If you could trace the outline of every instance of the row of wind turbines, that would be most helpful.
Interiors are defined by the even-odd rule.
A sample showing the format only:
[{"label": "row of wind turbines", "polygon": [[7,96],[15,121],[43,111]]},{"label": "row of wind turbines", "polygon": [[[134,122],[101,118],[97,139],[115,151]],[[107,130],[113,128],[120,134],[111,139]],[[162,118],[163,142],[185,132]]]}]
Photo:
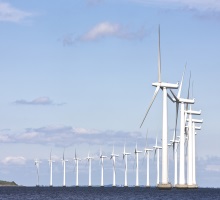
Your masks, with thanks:
[{"label": "row of wind turbines", "polygon": [[[163,100],[162,123],[162,178],[161,182],[157,184],[157,187],[163,189],[170,189],[172,186],[169,181],[168,172],[168,146],[173,146],[174,154],[174,161],[175,165],[174,169],[175,177],[174,187],[181,188],[197,188],[196,179],[195,149],[195,140],[196,130],[200,130],[202,128],[195,125],[198,123],[203,123],[203,120],[193,118],[194,115],[201,115],[201,110],[199,111],[192,110],[192,106],[195,102],[195,99],[190,99],[189,95],[190,91],[190,81],[189,79],[188,95],[186,99],[181,97],[181,93],[185,70],[184,71],[180,85],[177,82],[177,84],[162,82],[161,75],[161,63],[160,40],[160,26],[159,29],[159,33],[158,64],[158,82],[152,83],[152,86],[156,87],[154,94],[140,127],[142,127],[143,124],[156,97],[160,89],[163,91]],[[167,100],[168,98],[174,103],[176,104],[176,121],[175,125],[173,138],[168,145],[168,129]],[[180,147],[179,156],[179,180],[178,182],[177,169],[177,148],[178,142]],[[177,138],[177,123],[178,119],[179,105],[180,107],[180,134]],[[187,181],[185,175],[185,166],[186,162],[185,155],[185,144],[187,148]],[[177,96],[171,89],[179,89]],[[170,89],[172,96],[166,91]],[[191,74],[190,77],[191,80]]]},{"label": "row of wind turbines", "polygon": [[[149,162],[150,154],[149,156],[150,151],[155,151],[155,155],[157,155],[157,182],[159,183],[159,151],[157,150],[161,149],[161,147],[157,145],[157,137],[155,146],[153,146],[152,150],[151,148],[147,148],[147,135],[146,138],[146,146],[143,151],[137,149],[137,143],[134,151],[136,166],[136,177],[135,186],[139,188],[139,158],[138,154],[144,152],[146,156],[147,160],[147,172],[146,183],[146,187],[150,187],[149,175]],[[110,156],[103,155],[101,148],[100,150],[100,154],[99,156],[101,168],[101,179],[100,186],[104,186],[104,159],[110,157],[113,163],[113,178],[112,187],[116,186],[116,158],[118,158],[120,154],[116,154],[114,150],[114,145],[113,148],[112,152]],[[132,154],[128,152],[127,153],[126,148],[124,144],[124,149],[122,155],[124,162],[125,166],[124,171],[124,186],[128,188],[128,156]],[[75,162],[75,186],[78,187],[79,185],[79,163],[82,159],[77,156],[76,149],[75,151],[75,155],[73,159]],[[90,153],[88,153],[88,156],[83,159],[87,160],[89,165],[88,170],[89,170],[88,185],[90,188],[92,185],[92,160],[97,159],[94,157],[90,156]],[[50,157],[48,161],[49,162],[50,172],[50,177],[49,186],[53,187],[53,163],[56,161],[52,159],[52,156],[50,152]],[[63,185],[65,188],[66,184],[66,164],[69,160],[65,159],[64,152],[63,153],[62,163],[63,167]],[[37,171],[37,186],[39,186],[39,169],[41,161],[39,159],[35,159],[35,163]]]},{"label": "row of wind turbines", "polygon": [[[157,153],[157,187],[160,189],[170,189],[173,187],[184,189],[189,188],[197,188],[196,177],[196,164],[195,160],[196,142],[196,131],[201,129],[201,126],[196,126],[204,121],[193,117],[197,115],[201,115],[201,111],[196,111],[192,109],[192,105],[195,104],[195,99],[190,99],[190,88],[191,76],[190,74],[188,92],[187,98],[182,98],[181,95],[186,66],[185,67],[180,84],[176,83],[177,84],[162,82],[161,73],[161,62],[160,39],[160,28],[159,26],[158,36],[159,34],[158,61],[158,81],[151,84],[156,88],[152,99],[140,127],[141,128],[161,88],[163,92],[163,100],[162,123],[162,146],[158,146],[156,137],[156,143],[153,149],[147,147],[144,149],[147,159],[147,168],[146,187],[150,187],[149,176],[149,153],[154,149],[156,155]],[[167,106],[168,100],[169,98],[176,106],[175,126],[174,129],[173,137],[168,143],[168,110]],[[168,147],[173,146],[174,158],[174,185],[172,186],[169,181],[168,170]],[[124,181],[124,186],[128,187],[127,176],[128,169],[127,166],[127,157],[131,153],[127,153],[124,146],[123,158],[125,162]],[[115,166],[116,158],[120,155],[114,154],[114,147],[110,158],[113,162],[113,181],[112,186],[116,186],[116,171]],[[143,151],[137,150],[137,144],[135,149],[136,167],[136,181],[135,186],[139,186],[139,177],[138,154]],[[101,172],[101,181],[100,186],[104,186],[104,160],[108,156],[104,156],[100,150]],[[76,186],[79,186],[78,177],[78,163],[80,159],[77,156],[75,151],[75,157],[74,157],[76,168]],[[88,186],[92,186],[91,181],[91,163],[93,158],[88,153],[87,159],[89,163],[89,181]],[[50,166],[50,186],[52,186],[52,165],[54,161],[50,156],[49,162]],[[160,170],[159,168],[160,154],[159,156],[160,148],[162,153],[162,161],[161,165],[162,171],[161,183],[159,174]],[[68,161],[64,159],[64,153],[62,161],[63,165],[63,186],[65,186],[65,163]],[[179,134],[178,136],[177,129],[179,108],[180,106],[180,121]],[[35,165],[37,166],[38,184],[39,186],[39,160],[35,160]],[[173,91],[174,89],[178,89],[177,96]],[[170,89],[170,93],[166,90]],[[179,164],[179,170],[178,167],[178,162]]]}]

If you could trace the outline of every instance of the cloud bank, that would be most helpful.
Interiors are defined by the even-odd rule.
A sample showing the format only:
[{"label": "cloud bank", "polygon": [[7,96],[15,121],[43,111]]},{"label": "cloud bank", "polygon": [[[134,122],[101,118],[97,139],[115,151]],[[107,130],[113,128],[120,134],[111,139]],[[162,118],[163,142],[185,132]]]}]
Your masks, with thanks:
[{"label": "cloud bank", "polygon": [[4,158],[1,162],[6,165],[11,164],[20,165],[24,165],[26,163],[26,159],[24,157],[20,156],[17,157],[9,156],[5,158]]},{"label": "cloud bank", "polygon": [[32,16],[32,14],[28,12],[20,10],[11,6],[9,3],[1,2],[0,3],[0,21],[9,22],[13,22],[17,23],[22,21],[31,16]]},{"label": "cloud bank", "polygon": [[39,97],[30,101],[24,100],[25,99],[17,100],[15,101],[14,104],[19,105],[64,105],[64,103],[55,103],[48,97]]},{"label": "cloud bank", "polygon": [[[138,141],[138,144],[145,145],[145,139],[140,132],[132,132],[120,131],[106,130],[104,131],[92,129],[78,128],[74,128],[70,126],[44,126],[46,127],[34,128],[28,128],[25,130],[18,133],[7,132],[3,131],[0,132],[1,137],[0,138],[0,142],[9,143],[21,143],[34,144],[53,145],[61,147],[66,147],[77,144],[83,144],[81,143],[92,145],[96,145],[100,146],[101,144],[110,145],[114,144],[119,146],[123,146],[126,141],[127,146],[132,145]],[[155,140],[148,138],[148,144],[154,144]]]},{"label": "cloud bank", "polygon": [[148,32],[145,27],[141,27],[139,30],[135,31],[129,31],[131,30],[127,27],[120,25],[122,24],[117,23],[113,23],[107,22],[106,21],[97,24],[90,29],[86,32],[78,37],[74,37],[73,35],[67,35],[62,38],[62,41],[64,46],[68,45],[72,45],[77,43],[79,42],[83,42],[96,41],[104,38],[111,37],[122,39],[131,40],[141,40],[149,34],[149,30]]},{"label": "cloud bank", "polygon": [[216,0],[153,0],[155,1],[149,0],[129,0],[135,3],[140,3],[144,5],[146,5],[157,6],[167,10],[171,10],[186,11],[190,12],[196,17],[200,19],[220,19],[220,1]]}]

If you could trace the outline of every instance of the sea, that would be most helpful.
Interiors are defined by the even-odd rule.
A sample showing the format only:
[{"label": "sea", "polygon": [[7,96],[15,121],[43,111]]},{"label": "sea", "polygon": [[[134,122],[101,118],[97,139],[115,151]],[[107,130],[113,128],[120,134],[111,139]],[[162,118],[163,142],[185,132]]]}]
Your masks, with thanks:
[{"label": "sea", "polygon": [[97,187],[0,187],[0,199],[9,200],[71,200],[131,200],[140,200],[144,199],[153,200],[181,200],[185,199],[200,200],[207,199],[211,200],[213,199],[220,200],[220,189],[214,188],[202,188],[186,190],[175,189],[167,190],[160,190],[157,188],[152,188],[138,187],[140,188],[130,187],[126,188],[122,187],[103,187],[105,188]]}]

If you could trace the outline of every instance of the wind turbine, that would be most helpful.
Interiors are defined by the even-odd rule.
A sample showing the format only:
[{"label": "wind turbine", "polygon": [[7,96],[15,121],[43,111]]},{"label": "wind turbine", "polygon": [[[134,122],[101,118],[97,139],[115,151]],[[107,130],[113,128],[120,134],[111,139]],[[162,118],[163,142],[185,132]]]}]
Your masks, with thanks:
[{"label": "wind turbine", "polygon": [[138,160],[139,162],[138,158],[138,154],[143,152],[139,150],[137,150],[137,144],[136,142],[135,152],[134,150],[136,161],[136,183],[135,187],[139,187],[139,167],[138,163],[139,165]]},{"label": "wind turbine", "polygon": [[153,145],[154,153],[154,157],[157,153],[157,186],[159,183],[160,177],[160,173],[159,164],[160,166],[159,161],[160,155],[159,154],[159,150],[163,148],[160,146],[158,146],[157,141],[157,136],[156,138],[156,143],[154,147]]},{"label": "wind turbine", "polygon": [[64,153],[65,153],[65,149],[64,149],[62,161],[61,159],[63,167],[63,187],[66,187],[66,162],[68,162],[68,160],[65,160]]},{"label": "wind turbine", "polygon": [[51,157],[52,149],[50,152],[50,159],[47,161],[49,161],[50,171],[50,185],[48,186],[52,187],[53,186],[52,181],[52,166],[53,162],[54,162],[56,161],[52,160],[52,155]]},{"label": "wind turbine", "polygon": [[156,87],[152,100],[148,108],[144,118],[140,126],[141,128],[149,111],[160,89],[164,90],[163,91],[163,111],[162,130],[162,180],[161,184],[158,184],[158,187],[161,188],[166,188],[168,189],[172,187],[170,183],[168,181],[168,149],[167,145],[168,125],[167,106],[167,89],[177,89],[178,87],[178,83],[176,84],[169,83],[163,82],[161,80],[161,63],[160,44],[160,26],[159,29],[159,39],[158,58],[158,82],[152,83],[152,85]]},{"label": "wind turbine", "polygon": [[192,119],[192,115],[200,115],[201,113],[201,111],[193,111],[190,105],[190,109],[185,111],[189,115],[188,117],[190,118],[187,119],[188,123],[188,153],[187,157],[188,159],[188,163],[187,161],[188,168],[187,173],[188,171],[187,178],[187,182],[188,188],[197,188],[197,185],[194,185],[193,182],[193,145],[193,134]]},{"label": "wind turbine", "polygon": [[125,145],[124,144],[123,158],[125,162],[125,181],[124,179],[125,183],[124,181],[124,187],[128,187],[127,178],[127,167],[128,169],[127,164],[127,156],[131,154],[129,153],[127,153],[125,149]]},{"label": "wind turbine", "polygon": [[195,142],[196,130],[201,130],[201,126],[199,127],[194,124],[197,123],[203,123],[203,120],[198,120],[192,119],[193,126],[192,124],[193,132],[193,184],[196,185],[197,185],[196,182],[196,167],[195,158],[196,154],[195,152],[196,146],[195,148],[196,143]]},{"label": "wind turbine", "polygon": [[91,183],[91,163],[92,159],[94,159],[92,156],[91,158],[88,152],[88,155],[86,159],[88,160],[89,164],[89,182],[88,186],[91,187],[92,186]]},{"label": "wind turbine", "polygon": [[174,185],[176,188],[177,184],[178,181],[177,180],[177,169],[178,159],[177,161],[178,157],[177,153],[178,147],[179,142],[180,144],[180,140],[176,139],[175,138],[175,132],[174,130],[173,139],[169,141],[172,143],[169,145],[173,146],[174,162]]},{"label": "wind turbine", "polygon": [[107,158],[107,156],[104,156],[102,153],[101,147],[100,149],[100,153],[101,167],[101,187],[104,187],[104,158]]},{"label": "wind turbine", "polygon": [[75,158],[74,156],[76,170],[76,187],[80,186],[79,185],[78,180],[78,162],[81,160],[77,157],[76,150],[75,148]]},{"label": "wind turbine", "polygon": [[116,174],[115,163],[116,157],[119,157],[119,155],[115,154],[114,151],[114,147],[113,145],[113,149],[110,159],[114,160],[113,161],[113,182],[112,186],[115,187],[116,185],[116,179],[115,181]]},{"label": "wind turbine", "polygon": [[[178,92],[177,96],[174,94],[172,90],[170,90],[174,98],[175,99],[171,98],[168,94],[168,97],[174,102],[176,102],[176,121],[175,125],[173,141],[177,140],[176,139],[176,132],[178,116],[179,103],[180,105],[180,113],[181,111],[180,120],[180,144],[179,142],[180,148],[180,152],[179,171],[179,184],[177,184],[177,181],[175,177],[175,187],[180,188],[187,188],[186,182],[185,179],[185,155],[184,151],[185,139],[185,121],[186,117],[185,114],[185,110],[184,106],[190,104],[194,104],[195,100],[193,99],[189,99],[189,93],[190,83],[190,79],[189,79],[188,98],[186,99],[180,97],[181,95],[182,86],[186,67],[186,65],[183,73],[182,78]],[[176,144],[177,143],[173,144],[173,151],[174,151]],[[191,74],[190,77],[191,79]]]},{"label": "wind turbine", "polygon": [[146,187],[150,187],[149,178],[149,157],[150,151],[154,150],[153,149],[147,148],[147,133],[146,136],[146,146],[144,150],[144,151],[146,155],[147,161],[147,172],[146,183]]},{"label": "wind turbine", "polygon": [[35,163],[37,171],[37,185],[35,186],[39,187],[39,164],[42,162],[40,160],[36,159],[35,158]]}]

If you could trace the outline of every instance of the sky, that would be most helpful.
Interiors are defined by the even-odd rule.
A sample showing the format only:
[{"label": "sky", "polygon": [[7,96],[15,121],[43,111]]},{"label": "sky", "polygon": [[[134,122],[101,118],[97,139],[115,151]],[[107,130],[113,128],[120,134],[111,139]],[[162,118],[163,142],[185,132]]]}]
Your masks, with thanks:
[{"label": "sky", "polygon": [[[124,178],[124,162],[122,158],[123,147],[126,142],[126,150],[132,153],[128,160],[129,168],[128,185],[135,185],[134,150],[136,143],[139,149],[143,150],[146,144],[146,135],[148,131],[147,146],[152,147],[155,143],[156,136],[160,142],[162,125],[162,92],[158,95],[141,129],[140,126],[155,89],[151,84],[157,81],[158,35],[158,28],[160,24],[161,45],[162,81],[172,83],[180,82],[185,65],[187,65],[181,96],[186,99],[190,74],[192,78],[190,97],[195,99],[194,110],[202,110],[202,115],[197,117],[204,120],[201,131],[197,131],[196,142],[197,184],[202,187],[220,187],[220,157],[219,114],[220,110],[218,105],[219,93],[218,81],[220,74],[220,2],[215,0],[75,0],[54,1],[24,0],[0,0],[0,107],[0,179],[14,181],[20,185],[32,186],[36,185],[36,168],[34,164],[34,159],[40,159],[40,185],[49,185],[49,168],[48,161],[51,150],[54,161],[54,186],[62,186],[62,165],[61,160],[63,152],[68,160],[67,167],[67,186],[75,185],[75,178],[73,157],[76,149],[78,157],[83,159],[90,153],[94,158],[92,165],[92,182],[95,186],[100,184],[100,166],[98,157],[100,149],[109,157],[105,160],[105,184],[112,184],[112,162],[109,158],[114,145],[115,152],[120,155],[116,162],[116,183],[122,185]],[[168,138],[172,139],[175,122],[175,105],[168,100]],[[85,160],[81,160],[79,168],[79,185],[88,185],[88,164]],[[143,152],[140,156],[140,184],[144,185],[146,181],[146,160]],[[150,162],[150,179],[151,185],[156,185],[156,162],[152,152]],[[169,148],[169,180],[173,183],[173,161],[172,150]]]}]

